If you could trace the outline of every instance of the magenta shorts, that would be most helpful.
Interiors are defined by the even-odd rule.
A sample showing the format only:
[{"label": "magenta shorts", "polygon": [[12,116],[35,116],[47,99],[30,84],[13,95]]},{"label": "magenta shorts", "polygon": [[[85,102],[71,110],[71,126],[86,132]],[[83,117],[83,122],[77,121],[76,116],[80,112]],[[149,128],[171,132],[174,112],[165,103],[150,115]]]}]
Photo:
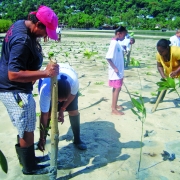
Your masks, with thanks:
[{"label": "magenta shorts", "polygon": [[123,79],[118,79],[120,80],[109,80],[109,86],[115,88],[121,88],[121,87],[123,83]]}]

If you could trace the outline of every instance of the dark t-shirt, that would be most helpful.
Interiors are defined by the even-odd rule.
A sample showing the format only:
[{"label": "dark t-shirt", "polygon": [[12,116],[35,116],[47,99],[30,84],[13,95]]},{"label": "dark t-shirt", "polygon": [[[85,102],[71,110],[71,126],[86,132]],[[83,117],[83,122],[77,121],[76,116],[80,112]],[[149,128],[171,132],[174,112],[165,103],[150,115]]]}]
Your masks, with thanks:
[{"label": "dark t-shirt", "polygon": [[5,37],[3,42],[1,55],[0,64],[0,91],[2,92],[12,91],[30,93],[32,92],[33,88],[32,82],[22,83],[20,82],[10,81],[8,77],[8,71],[16,72],[28,70],[32,71],[41,69],[42,63],[42,59],[43,61],[41,47],[36,40],[36,37],[32,36],[32,35],[29,31],[25,25],[25,21],[23,20],[19,20],[12,25],[8,31]]}]

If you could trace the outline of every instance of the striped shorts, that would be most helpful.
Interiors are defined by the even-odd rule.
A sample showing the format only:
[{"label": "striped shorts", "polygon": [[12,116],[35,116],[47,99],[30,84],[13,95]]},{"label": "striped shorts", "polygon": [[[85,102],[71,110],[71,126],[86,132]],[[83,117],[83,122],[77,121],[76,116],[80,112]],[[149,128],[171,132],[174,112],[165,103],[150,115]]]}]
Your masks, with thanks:
[{"label": "striped shorts", "polygon": [[20,138],[23,138],[24,134],[24,131],[31,132],[32,132],[35,130],[36,120],[36,106],[35,101],[32,94],[21,93],[13,92],[0,92],[0,101],[4,104],[6,108],[10,118],[14,126],[17,128],[18,132]]}]

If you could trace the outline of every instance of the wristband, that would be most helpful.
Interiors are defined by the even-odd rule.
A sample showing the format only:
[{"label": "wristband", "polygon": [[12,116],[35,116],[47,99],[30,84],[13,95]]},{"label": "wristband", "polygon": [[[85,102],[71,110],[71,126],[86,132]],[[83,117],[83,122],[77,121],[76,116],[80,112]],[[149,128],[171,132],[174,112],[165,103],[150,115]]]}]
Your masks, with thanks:
[{"label": "wristband", "polygon": [[65,111],[67,109],[62,107],[61,106],[61,110]]}]

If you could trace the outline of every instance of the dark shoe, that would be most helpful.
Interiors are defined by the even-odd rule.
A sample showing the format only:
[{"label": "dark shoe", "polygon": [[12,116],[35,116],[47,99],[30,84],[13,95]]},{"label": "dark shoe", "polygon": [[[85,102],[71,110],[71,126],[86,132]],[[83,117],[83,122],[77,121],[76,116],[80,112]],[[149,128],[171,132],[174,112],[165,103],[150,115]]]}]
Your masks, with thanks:
[{"label": "dark shoe", "polygon": [[23,167],[22,172],[24,173],[22,174],[28,175],[32,175],[45,174],[49,173],[49,167],[48,169],[49,164],[41,165],[37,165],[37,164],[34,152],[34,145],[29,146],[31,147],[23,148],[22,148],[18,145],[20,144],[16,144],[15,146],[18,157],[19,160]]},{"label": "dark shoe", "polygon": [[80,114],[79,114],[75,116],[69,116],[70,122],[74,137],[74,143],[77,148],[81,150],[86,150],[87,148],[86,144],[85,143],[81,141],[80,136]]}]

